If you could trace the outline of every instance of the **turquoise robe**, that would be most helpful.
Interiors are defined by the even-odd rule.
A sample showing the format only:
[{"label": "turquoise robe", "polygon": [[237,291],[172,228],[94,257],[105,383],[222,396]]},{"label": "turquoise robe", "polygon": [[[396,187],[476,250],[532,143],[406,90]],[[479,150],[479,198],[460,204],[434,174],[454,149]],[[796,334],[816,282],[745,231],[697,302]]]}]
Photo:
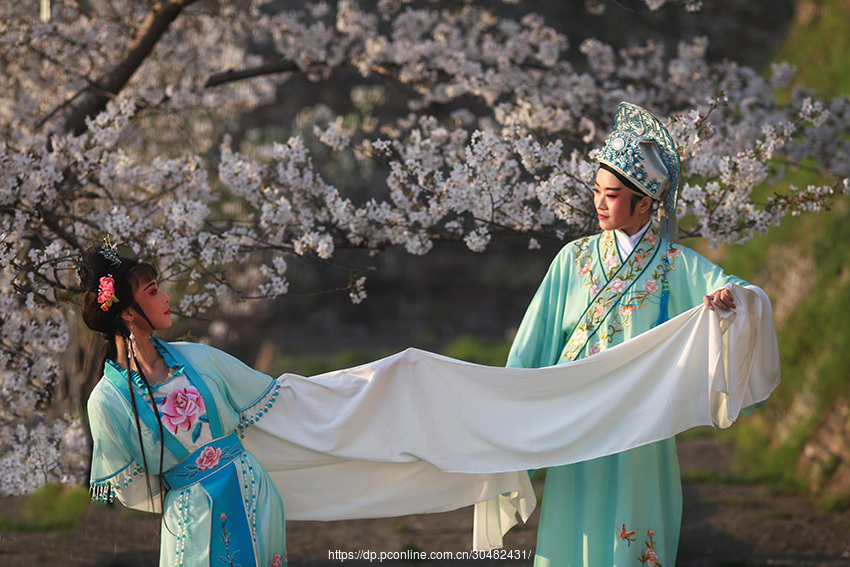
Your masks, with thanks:
[{"label": "turquoise robe", "polygon": [[[537,368],[586,357],[634,337],[668,318],[661,315],[665,262],[669,292],[668,315],[670,319],[702,303],[703,296],[731,283],[747,285],[688,248],[668,244],[651,225],[626,259],[621,257],[612,230],[574,241],[563,248],[552,263],[524,317],[510,351],[508,367]],[[682,492],[674,438],[582,463],[547,469],[535,561],[535,567],[597,567],[641,565],[638,559],[646,553],[649,529],[654,532],[652,544],[661,565],[674,566],[678,543],[682,509]],[[598,400],[598,411],[608,411],[604,399]]]},{"label": "turquoise robe", "polygon": [[[159,565],[163,567],[199,567],[238,564],[244,567],[282,567],[286,563],[284,509],[278,490],[259,461],[239,442],[257,418],[269,410],[277,399],[280,386],[273,379],[250,368],[223,352],[204,345],[183,343],[168,344],[151,339],[174,373],[166,382],[153,387],[153,398],[164,425],[163,440],[146,390],[139,375],[133,372],[133,391],[143,433],[144,451],[143,459],[126,371],[110,360],[88,401],[88,412],[93,441],[91,483],[94,500],[110,502],[117,497],[125,506],[153,512],[163,512],[159,495],[166,486]],[[165,452],[160,472],[160,450],[164,438]]]}]

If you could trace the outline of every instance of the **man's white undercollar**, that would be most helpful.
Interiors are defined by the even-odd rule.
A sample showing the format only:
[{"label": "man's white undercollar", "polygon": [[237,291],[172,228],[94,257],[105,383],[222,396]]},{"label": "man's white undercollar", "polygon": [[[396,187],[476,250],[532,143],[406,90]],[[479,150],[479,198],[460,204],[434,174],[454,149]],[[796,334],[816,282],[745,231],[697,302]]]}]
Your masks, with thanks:
[{"label": "man's white undercollar", "polygon": [[635,247],[637,243],[648,228],[652,221],[648,221],[642,228],[633,235],[629,236],[623,231],[618,229],[614,230],[621,259],[626,259]]}]

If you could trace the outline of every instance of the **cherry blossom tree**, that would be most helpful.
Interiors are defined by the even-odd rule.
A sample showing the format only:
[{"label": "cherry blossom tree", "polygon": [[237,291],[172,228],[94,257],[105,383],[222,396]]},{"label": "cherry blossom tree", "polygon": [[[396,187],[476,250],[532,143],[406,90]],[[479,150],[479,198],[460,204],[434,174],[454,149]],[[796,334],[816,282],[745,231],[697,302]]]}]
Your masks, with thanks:
[{"label": "cherry blossom tree", "polygon": [[[681,236],[700,236],[718,243],[740,243],[779,224],[785,215],[824,210],[837,192],[848,193],[850,106],[846,97],[824,101],[799,88],[783,103],[776,92],[790,84],[794,69],[775,64],[767,77],[733,62],[709,63],[706,39],[694,38],[670,54],[657,42],[617,47],[589,38],[576,47],[534,12],[517,19],[499,17],[499,10],[470,3],[399,0],[318,2],[289,9],[261,0],[64,0],[31,12],[13,2],[0,6],[0,303],[0,387],[2,391],[0,465],[4,491],[26,491],[49,479],[79,479],[84,438],[77,414],[58,417],[50,402],[57,383],[70,371],[67,357],[79,294],[74,262],[82,248],[108,234],[123,251],[153,260],[166,277],[186,288],[176,310],[187,316],[239,300],[277,297],[289,291],[287,263],[298,257],[346,269],[339,285],[356,303],[366,298],[364,270],[338,261],[340,250],[402,248],[414,255],[427,254],[436,241],[451,241],[483,253],[495,237],[520,234],[533,249],[544,239],[566,240],[595,230],[590,193],[594,152],[608,131],[618,102],[626,99],[662,115],[679,147],[683,168],[679,212]],[[345,105],[305,103],[290,124],[244,130],[244,118],[285,98],[296,81],[340,85]],[[783,187],[784,171],[800,166],[818,170],[826,181],[821,186]],[[646,0],[646,9],[658,9],[665,0]],[[603,10],[604,2],[590,1],[588,10]],[[697,10],[699,2],[685,1],[685,9]]]}]

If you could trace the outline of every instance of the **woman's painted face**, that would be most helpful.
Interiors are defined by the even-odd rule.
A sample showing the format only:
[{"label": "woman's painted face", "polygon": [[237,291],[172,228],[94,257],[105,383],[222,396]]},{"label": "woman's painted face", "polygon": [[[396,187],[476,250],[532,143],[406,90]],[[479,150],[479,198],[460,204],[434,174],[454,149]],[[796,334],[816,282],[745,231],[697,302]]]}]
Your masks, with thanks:
[{"label": "woman's painted face", "polygon": [[[134,298],[139,307],[143,310],[153,326],[153,330],[160,330],[169,328],[172,324],[171,313],[169,305],[170,301],[170,297],[159,288],[156,280],[152,280],[144,284],[134,293]],[[140,325],[148,323],[141,316],[135,321]]]},{"label": "woman's painted face", "polygon": [[[648,213],[650,204],[640,200],[632,213],[631,202],[634,192],[620,182],[614,174],[607,170],[600,168],[597,173],[594,191],[594,203],[597,213],[600,226],[603,230],[622,230],[630,235],[634,234],[648,222],[649,218]],[[650,197],[644,197],[648,202]]]}]

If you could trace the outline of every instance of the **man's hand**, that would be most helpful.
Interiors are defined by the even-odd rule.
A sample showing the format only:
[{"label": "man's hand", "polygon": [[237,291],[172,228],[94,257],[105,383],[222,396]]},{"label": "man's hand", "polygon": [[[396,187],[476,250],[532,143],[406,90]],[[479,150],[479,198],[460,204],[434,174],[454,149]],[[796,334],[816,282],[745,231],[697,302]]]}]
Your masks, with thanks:
[{"label": "man's hand", "polygon": [[715,305],[722,311],[734,310],[736,306],[731,291],[727,288],[723,287],[710,294],[704,296],[704,304],[708,309],[713,310]]}]

